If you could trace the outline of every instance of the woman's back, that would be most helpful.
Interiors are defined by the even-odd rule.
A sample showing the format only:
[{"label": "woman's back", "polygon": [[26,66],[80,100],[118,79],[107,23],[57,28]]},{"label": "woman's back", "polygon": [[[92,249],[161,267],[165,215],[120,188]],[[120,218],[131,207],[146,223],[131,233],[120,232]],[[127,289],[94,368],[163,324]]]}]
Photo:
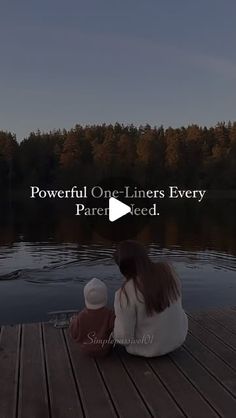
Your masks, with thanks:
[{"label": "woman's back", "polygon": [[119,289],[116,293],[115,298],[115,312],[116,316],[114,330],[114,336],[116,340],[124,340],[131,342],[126,345],[126,349],[129,353],[144,356],[150,357],[163,355],[174,350],[182,345],[186,337],[188,328],[188,319],[182,307],[182,301],[180,296],[161,312],[155,312],[148,316],[143,297],[140,291],[136,291],[133,280],[129,280],[125,285],[123,290]]},{"label": "woman's back", "polygon": [[181,287],[177,276],[175,272],[171,267],[169,263],[161,262],[155,263],[151,260],[145,247],[136,241],[125,241],[120,243],[115,254],[115,260],[119,267],[120,271],[125,278],[125,282],[121,288],[116,292],[114,305],[116,317],[115,321],[114,334],[115,339],[126,346],[126,350],[130,353],[149,357],[161,355],[165,354],[179,347],[184,341],[186,337],[188,325],[187,317],[182,307]]}]

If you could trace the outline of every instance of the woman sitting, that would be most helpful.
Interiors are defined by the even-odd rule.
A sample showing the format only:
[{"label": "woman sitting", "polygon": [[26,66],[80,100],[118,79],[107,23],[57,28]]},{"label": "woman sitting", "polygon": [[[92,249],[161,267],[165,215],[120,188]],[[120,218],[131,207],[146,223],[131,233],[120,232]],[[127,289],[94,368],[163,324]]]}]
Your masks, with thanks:
[{"label": "woman sitting", "polygon": [[114,327],[114,339],[119,343],[125,346],[128,353],[141,356],[149,357],[160,356],[168,353],[176,349],[182,345],[186,337],[188,328],[188,319],[182,307],[181,286],[176,274],[168,263],[160,262],[156,263],[152,262],[143,246],[139,243],[135,241],[125,241],[120,243],[114,256],[116,262],[125,280],[121,288],[116,292],[114,305],[116,317]]}]

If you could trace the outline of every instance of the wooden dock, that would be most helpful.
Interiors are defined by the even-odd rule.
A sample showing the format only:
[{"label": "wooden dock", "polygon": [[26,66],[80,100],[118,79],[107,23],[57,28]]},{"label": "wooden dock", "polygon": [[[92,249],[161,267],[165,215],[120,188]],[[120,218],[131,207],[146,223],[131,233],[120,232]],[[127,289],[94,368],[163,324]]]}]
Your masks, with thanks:
[{"label": "wooden dock", "polygon": [[68,335],[68,331],[54,328],[49,324],[34,324],[7,326],[1,327],[0,340],[0,418],[77,418],[81,417],[102,418],[122,417],[127,418],[141,418],[152,417],[175,418],[180,417],[203,418],[219,417],[228,418],[236,416],[236,309],[231,309],[189,314],[189,333],[185,346],[170,355],[151,359],[140,358],[128,355],[122,350],[116,350],[107,358],[94,359],[88,358],[80,353],[77,346]]}]

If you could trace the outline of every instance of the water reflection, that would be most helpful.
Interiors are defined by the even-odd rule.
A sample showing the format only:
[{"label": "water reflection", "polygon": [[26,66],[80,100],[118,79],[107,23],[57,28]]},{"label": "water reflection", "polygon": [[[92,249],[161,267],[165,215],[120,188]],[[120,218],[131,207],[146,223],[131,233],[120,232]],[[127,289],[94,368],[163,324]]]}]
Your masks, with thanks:
[{"label": "water reflection", "polygon": [[[162,207],[160,217],[147,219],[146,226],[134,237],[148,244],[153,242],[164,248],[177,247],[187,250],[206,250],[211,249],[236,254],[236,216],[236,200],[218,200],[212,199],[198,206],[185,203]],[[45,202],[30,202],[14,203],[12,211],[0,209],[0,245],[6,245],[10,246],[19,241],[30,242],[48,242],[89,244],[104,243],[109,246],[111,242],[102,236],[98,235],[90,222],[72,215],[72,206],[59,206],[54,203],[49,205]],[[109,222],[106,227],[109,228]]]},{"label": "water reflection", "polygon": [[[88,223],[80,222],[78,218],[71,216],[71,211],[65,208],[59,212],[56,207],[14,205],[14,212],[1,211],[0,229],[0,324],[12,322],[29,322],[47,319],[47,312],[51,310],[80,308],[82,304],[82,286],[90,278],[96,276],[106,281],[110,292],[110,304],[115,290],[119,287],[121,278],[117,268],[113,263],[112,254],[116,243],[109,241],[95,233]],[[160,218],[148,222],[135,238],[148,245],[152,259],[168,259],[173,263],[182,281],[185,306],[189,309],[208,308],[212,306],[231,306],[235,304],[236,280],[236,234],[235,201],[211,201],[200,207],[188,205],[176,206],[175,210],[166,207]]]},{"label": "water reflection", "polygon": [[[0,259],[1,267],[0,281],[24,278],[24,280],[38,281],[46,275],[46,281],[59,281],[61,277],[67,276],[67,281],[74,280],[81,280],[82,278],[77,275],[73,276],[73,271],[85,270],[90,268],[94,265],[104,269],[104,274],[106,277],[106,269],[108,265],[114,266],[113,254],[115,243],[108,247],[103,243],[98,244],[81,244],[81,245],[70,243],[46,243],[42,242],[38,243],[20,242],[9,247],[5,245],[1,247]],[[186,267],[194,268],[198,265],[202,265],[206,264],[211,265],[218,269],[236,270],[236,256],[226,253],[212,250],[198,251],[187,251],[180,247],[176,246],[165,248],[160,248],[155,242],[148,245],[150,254],[153,260],[168,260],[173,263],[180,262],[185,263]]]}]

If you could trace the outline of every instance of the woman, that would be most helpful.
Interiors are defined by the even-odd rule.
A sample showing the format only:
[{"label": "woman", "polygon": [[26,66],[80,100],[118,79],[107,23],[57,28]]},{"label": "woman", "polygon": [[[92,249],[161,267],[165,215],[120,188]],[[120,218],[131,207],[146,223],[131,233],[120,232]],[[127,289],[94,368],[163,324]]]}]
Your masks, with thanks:
[{"label": "woman", "polygon": [[136,241],[125,241],[120,243],[114,256],[116,262],[122,274],[125,278],[125,281],[121,288],[115,293],[115,300],[114,305],[116,318],[114,328],[114,339],[120,344],[125,345],[127,352],[136,355],[148,357],[160,356],[169,353],[182,345],[186,337],[188,328],[188,319],[182,307],[181,292],[181,288],[180,283],[175,273],[167,263],[161,262],[155,263],[151,261],[144,247]]}]

